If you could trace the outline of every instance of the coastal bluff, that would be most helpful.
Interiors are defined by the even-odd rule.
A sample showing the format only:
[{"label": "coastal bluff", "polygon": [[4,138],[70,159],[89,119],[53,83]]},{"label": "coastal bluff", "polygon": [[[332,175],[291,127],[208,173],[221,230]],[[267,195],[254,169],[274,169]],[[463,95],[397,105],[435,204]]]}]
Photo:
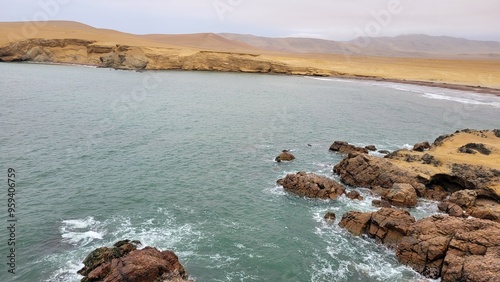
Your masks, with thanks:
[{"label": "coastal bluff", "polygon": [[[440,207],[443,211],[454,211],[456,216],[465,217],[471,216],[500,222],[500,130],[473,130],[467,129],[438,137],[428,149],[420,150],[401,149],[389,154],[383,158],[361,153],[352,153],[335,166],[333,171],[340,176],[342,183],[352,186],[370,188],[375,193],[387,199],[394,191],[390,191],[404,184],[406,193],[399,198],[404,198],[412,193],[419,197],[444,202]],[[457,208],[451,209],[450,204],[456,205],[463,211],[456,213]]]},{"label": "coastal bluff", "polygon": [[[276,49],[253,45],[242,38],[221,34],[208,33],[192,34],[156,34],[136,35],[113,30],[96,28],[81,23],[65,21],[48,21],[46,22],[10,22],[0,23],[0,62],[34,62],[38,63],[83,65],[124,70],[186,70],[283,74],[292,75],[325,76],[364,79],[432,86],[500,95],[500,60],[495,56],[484,59],[485,54],[477,54],[465,57],[452,53],[447,54],[447,48],[437,50],[429,57],[429,51],[405,52],[385,48],[383,53],[368,46],[360,48],[351,42],[321,41],[305,38],[300,39],[302,48],[296,49],[292,48]],[[341,46],[341,48],[324,48],[325,43]],[[267,38],[273,42],[281,42],[281,38]],[[430,36],[427,40],[436,40]]]},{"label": "coastal bluff", "polygon": [[[426,277],[443,281],[500,281],[500,130],[478,130],[464,129],[451,134],[442,135],[431,144],[426,141],[416,144],[411,150],[403,149],[390,153],[383,157],[378,157],[357,151],[351,151],[332,171],[339,175],[342,183],[349,186],[369,188],[373,194],[381,196],[383,207],[375,212],[349,211],[343,215],[339,225],[356,236],[365,235],[395,251],[399,262],[409,266]],[[437,201],[439,210],[445,214],[437,214],[417,221],[406,209],[415,206],[417,198],[424,198]]]}]

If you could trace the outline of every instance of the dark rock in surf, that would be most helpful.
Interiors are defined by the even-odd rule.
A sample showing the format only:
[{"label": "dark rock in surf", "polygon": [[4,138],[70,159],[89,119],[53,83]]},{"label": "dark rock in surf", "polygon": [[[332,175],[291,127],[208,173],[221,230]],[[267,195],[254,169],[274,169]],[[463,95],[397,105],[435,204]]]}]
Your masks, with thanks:
[{"label": "dark rock in surf", "polygon": [[275,158],[275,161],[278,162],[287,161],[291,161],[295,159],[295,156],[292,154],[287,150],[283,150],[281,154]]},{"label": "dark rock in surf", "polygon": [[353,190],[353,191],[348,192],[346,195],[349,199],[354,200],[358,200],[362,201],[363,199],[363,198],[358,191]]},{"label": "dark rock in surf", "polygon": [[329,150],[332,151],[347,154],[355,152],[368,154],[368,150],[364,148],[354,146],[344,141],[336,141],[330,146]]},{"label": "dark rock in surf", "polygon": [[369,150],[370,151],[376,151],[377,150],[376,146],[372,145],[368,145],[364,147],[366,148],[365,149]]}]

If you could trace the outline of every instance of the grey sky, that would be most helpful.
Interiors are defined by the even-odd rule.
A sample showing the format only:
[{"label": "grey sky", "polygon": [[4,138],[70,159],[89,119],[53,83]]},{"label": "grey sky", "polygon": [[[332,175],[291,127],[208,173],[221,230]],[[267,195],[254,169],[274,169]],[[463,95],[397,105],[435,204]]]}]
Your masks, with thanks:
[{"label": "grey sky", "polygon": [[314,0],[310,1],[284,0],[147,0],[140,1],[127,0],[0,0],[0,21],[22,21],[38,19],[63,20],[77,21],[97,27],[114,29],[137,34],[160,33],[234,32],[274,37],[294,36],[315,37],[336,40],[350,40],[360,35],[381,36],[392,36],[417,33],[421,34],[454,36],[475,39],[500,41],[500,0]]}]

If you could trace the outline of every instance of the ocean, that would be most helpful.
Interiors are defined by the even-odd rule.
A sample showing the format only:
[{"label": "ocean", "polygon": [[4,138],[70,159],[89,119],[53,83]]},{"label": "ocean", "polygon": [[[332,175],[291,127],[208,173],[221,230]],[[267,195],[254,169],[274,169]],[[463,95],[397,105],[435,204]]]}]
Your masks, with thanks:
[{"label": "ocean", "polygon": [[[500,97],[437,88],[382,82],[294,76],[207,72],[163,71],[134,72],[76,66],[14,63],[1,63],[0,68],[0,160],[2,171],[1,221],[8,227],[8,168],[15,169],[15,275],[9,272],[9,231],[2,227],[0,281],[78,281],[82,278],[76,273],[86,255],[97,247],[110,246],[118,240],[129,239],[140,240],[144,245],[175,251],[193,280],[205,281],[426,281],[419,274],[398,263],[394,253],[369,238],[352,236],[337,225],[343,213],[351,210],[374,211],[370,201],[377,198],[364,189],[357,189],[364,197],[364,201],[352,201],[343,196],[337,200],[306,199],[285,192],[275,182],[287,174],[302,171],[312,172],[339,180],[332,172],[332,168],[343,157],[327,150],[334,140],[343,140],[361,146],[373,144],[379,149],[394,150],[464,128],[491,129],[500,127]],[[438,212],[435,202],[423,200],[410,212],[419,219]],[[290,150],[298,159],[289,163],[276,163],[273,159],[284,149]],[[336,212],[337,222],[329,225],[322,218],[327,211]]]}]

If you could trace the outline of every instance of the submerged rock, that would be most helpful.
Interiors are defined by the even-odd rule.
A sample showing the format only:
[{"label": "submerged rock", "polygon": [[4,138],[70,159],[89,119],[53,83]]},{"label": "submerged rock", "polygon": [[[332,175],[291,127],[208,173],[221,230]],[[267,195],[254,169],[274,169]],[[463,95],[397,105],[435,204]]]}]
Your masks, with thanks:
[{"label": "submerged rock", "polygon": [[329,223],[333,223],[336,219],[336,217],[335,213],[331,212],[329,212],[324,215],[324,219]]},{"label": "submerged rock", "polygon": [[312,198],[331,199],[335,199],[344,193],[345,189],[342,185],[331,179],[311,173],[299,172],[295,174],[289,174],[284,178],[277,181],[278,184],[282,186],[286,190],[295,194]]},{"label": "submerged rock", "polygon": [[172,251],[160,251],[155,248],[149,247],[139,250],[137,249],[138,241],[133,241],[125,240],[116,243],[113,248],[104,247],[96,249],[87,256],[83,262],[85,266],[77,272],[85,277],[80,281],[85,282],[97,281],[108,282],[146,282],[161,281],[192,282],[192,280],[187,280],[188,275],[179,261],[177,256]]}]

